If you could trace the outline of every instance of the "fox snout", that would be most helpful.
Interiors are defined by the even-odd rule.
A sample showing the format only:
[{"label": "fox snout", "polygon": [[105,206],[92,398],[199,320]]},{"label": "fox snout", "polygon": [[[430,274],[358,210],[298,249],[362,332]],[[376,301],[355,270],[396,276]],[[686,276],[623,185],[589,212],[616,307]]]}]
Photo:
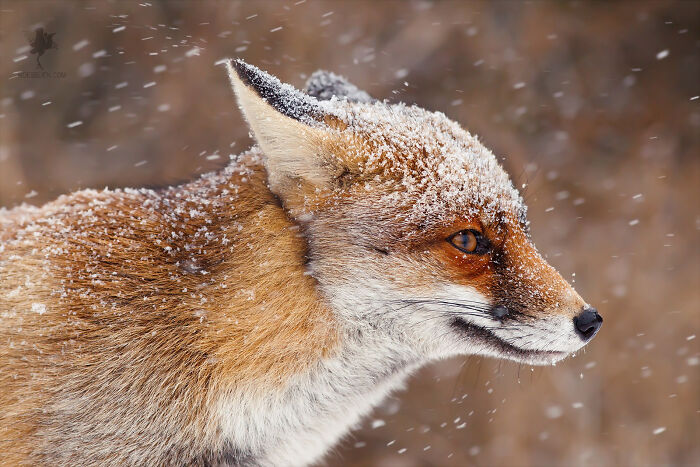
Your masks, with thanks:
[{"label": "fox snout", "polygon": [[573,318],[574,326],[579,336],[586,342],[590,341],[597,333],[601,327],[604,319],[600,316],[595,308],[586,306],[580,314]]},{"label": "fox snout", "polygon": [[525,222],[516,222],[513,215],[511,221],[500,226],[489,226],[482,222],[480,227],[464,230],[449,236],[442,247],[445,253],[444,262],[456,287],[451,287],[448,293],[462,301],[481,302],[485,306],[483,315],[474,314],[462,316],[455,321],[456,327],[468,343],[478,345],[483,353],[535,364],[551,363],[560,360],[588,343],[600,329],[603,319],[576,291],[537,250],[533,243]]}]

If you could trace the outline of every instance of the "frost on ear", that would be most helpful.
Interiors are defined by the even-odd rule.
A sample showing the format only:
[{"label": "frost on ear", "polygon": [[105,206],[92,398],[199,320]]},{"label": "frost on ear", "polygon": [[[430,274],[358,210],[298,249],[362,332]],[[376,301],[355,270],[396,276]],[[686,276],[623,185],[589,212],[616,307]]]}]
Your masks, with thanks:
[{"label": "frost on ear", "polygon": [[344,98],[352,102],[369,103],[376,101],[368,93],[360,89],[343,77],[328,71],[322,70],[318,70],[311,75],[306,84],[306,90],[308,94],[315,97],[320,100],[329,100],[333,97]]},{"label": "frost on ear", "polygon": [[230,60],[227,64],[230,79],[240,107],[253,132],[255,138],[266,156],[266,165],[270,187],[279,195],[284,196],[302,181],[309,182],[317,187],[327,185],[332,177],[328,169],[329,164],[322,153],[321,143],[331,135],[324,123],[325,114],[319,105],[317,99],[302,92],[259,69],[240,60]]}]

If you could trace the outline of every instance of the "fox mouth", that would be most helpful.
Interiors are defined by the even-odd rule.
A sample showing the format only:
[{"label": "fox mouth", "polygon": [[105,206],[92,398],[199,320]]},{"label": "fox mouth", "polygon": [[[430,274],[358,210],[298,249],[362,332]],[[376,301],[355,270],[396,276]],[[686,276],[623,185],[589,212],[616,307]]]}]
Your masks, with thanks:
[{"label": "fox mouth", "polygon": [[469,338],[470,341],[487,345],[490,349],[495,350],[499,353],[501,357],[523,363],[539,365],[553,363],[566,357],[569,352],[543,350],[523,349],[512,344],[496,335],[491,331],[481,326],[470,323],[461,318],[456,318],[451,324]]}]

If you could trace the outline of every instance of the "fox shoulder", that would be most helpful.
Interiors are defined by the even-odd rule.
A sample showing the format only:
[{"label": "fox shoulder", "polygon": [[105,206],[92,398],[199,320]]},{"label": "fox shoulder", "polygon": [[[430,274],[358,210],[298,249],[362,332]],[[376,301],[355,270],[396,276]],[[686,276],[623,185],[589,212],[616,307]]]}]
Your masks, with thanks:
[{"label": "fox shoulder", "polygon": [[[137,446],[145,442],[197,450],[197,446],[213,445],[217,428],[210,404],[216,393],[245,385],[276,387],[335,347],[335,332],[330,312],[320,304],[312,278],[303,274],[305,248],[295,227],[266,187],[258,153],[251,152],[230,168],[183,186],[160,191],[146,190],[84,191],[65,196],[41,208],[8,210],[1,215],[4,239],[0,251],[0,362],[0,440],[13,446],[5,450],[8,462],[27,456],[39,461],[43,452],[59,445],[67,463],[78,457],[85,442]],[[129,452],[163,453],[157,449],[125,451],[107,449],[104,461],[159,463],[159,459],[127,458]]]}]

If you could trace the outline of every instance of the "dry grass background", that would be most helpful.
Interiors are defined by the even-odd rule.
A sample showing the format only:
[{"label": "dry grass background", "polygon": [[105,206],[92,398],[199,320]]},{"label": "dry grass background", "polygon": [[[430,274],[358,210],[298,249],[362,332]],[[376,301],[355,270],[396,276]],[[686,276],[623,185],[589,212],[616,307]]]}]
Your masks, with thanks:
[{"label": "dry grass background", "polygon": [[[427,466],[433,465],[700,465],[700,270],[700,98],[700,5],[696,2],[563,3],[377,2],[87,2],[1,1],[0,11],[0,206],[42,202],[80,187],[165,185],[226,165],[228,155],[248,147],[250,140],[221,67],[213,65],[222,57],[239,56],[298,86],[317,67],[342,73],[377,97],[401,100],[444,112],[475,133],[500,156],[518,185],[525,183],[535,241],[552,262],[605,317],[605,326],[585,352],[552,368],[534,368],[482,359],[457,359],[428,366],[377,411],[328,458],[331,465]],[[40,24],[55,35],[59,47],[41,57],[49,78],[30,78],[16,72],[37,70],[25,38]]]}]

